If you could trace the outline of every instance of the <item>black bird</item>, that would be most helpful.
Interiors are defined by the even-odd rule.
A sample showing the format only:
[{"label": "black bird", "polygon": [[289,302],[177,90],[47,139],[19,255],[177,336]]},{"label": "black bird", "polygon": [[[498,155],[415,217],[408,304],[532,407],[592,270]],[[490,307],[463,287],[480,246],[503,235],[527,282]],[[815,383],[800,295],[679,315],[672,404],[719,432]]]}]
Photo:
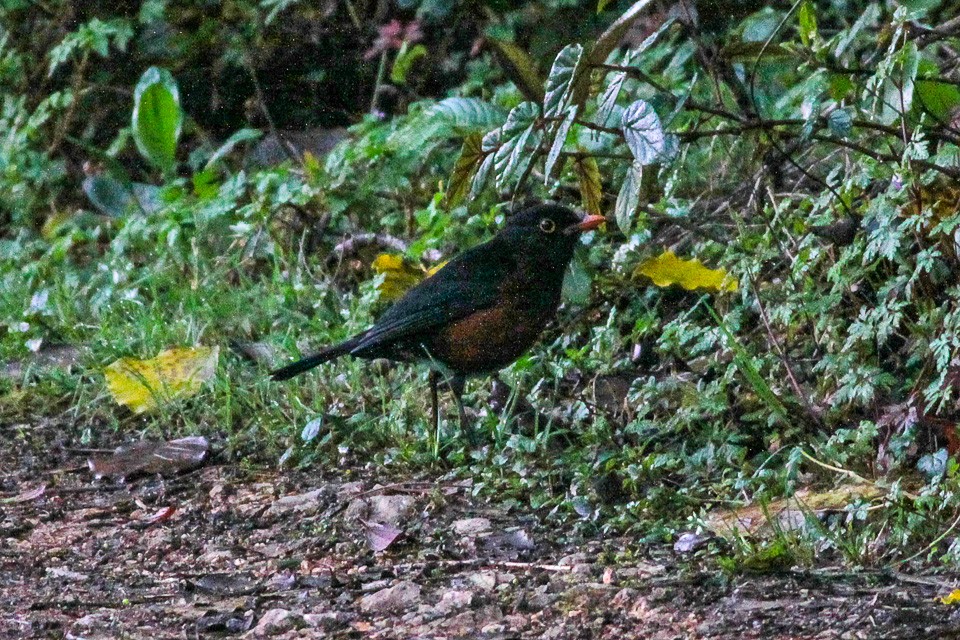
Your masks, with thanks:
[{"label": "black bird", "polygon": [[531,347],[559,306],[563,279],[581,232],[596,228],[606,220],[596,214],[582,218],[568,208],[553,204],[533,205],[509,217],[503,229],[487,242],[460,253],[435,274],[416,285],[383,314],[370,329],[271,373],[274,380],[285,380],[344,354],[367,359],[383,358],[407,362],[424,362],[431,366],[430,381],[434,423],[439,424],[437,386],[442,374],[456,401],[462,428],[467,424],[461,398],[467,376],[492,373],[512,363]]}]

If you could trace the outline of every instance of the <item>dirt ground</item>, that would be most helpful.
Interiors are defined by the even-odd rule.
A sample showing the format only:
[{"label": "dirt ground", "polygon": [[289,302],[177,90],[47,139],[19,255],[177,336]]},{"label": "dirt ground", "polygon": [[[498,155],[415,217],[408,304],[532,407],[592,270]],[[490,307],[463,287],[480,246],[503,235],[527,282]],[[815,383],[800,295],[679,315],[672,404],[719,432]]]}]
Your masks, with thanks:
[{"label": "dirt ground", "polygon": [[469,481],[426,478],[401,482],[376,477],[373,471],[261,472],[218,463],[216,457],[198,469],[172,477],[148,475],[125,482],[94,479],[85,463],[89,452],[49,438],[45,451],[39,454],[30,426],[0,425],[0,638],[212,638],[217,637],[439,639],[576,638],[641,639],[960,638],[960,608],[936,601],[960,576],[921,576],[844,570],[790,571],[774,575],[727,577],[712,564],[676,553],[671,546],[649,548],[629,539],[583,538],[535,514],[474,498]]}]

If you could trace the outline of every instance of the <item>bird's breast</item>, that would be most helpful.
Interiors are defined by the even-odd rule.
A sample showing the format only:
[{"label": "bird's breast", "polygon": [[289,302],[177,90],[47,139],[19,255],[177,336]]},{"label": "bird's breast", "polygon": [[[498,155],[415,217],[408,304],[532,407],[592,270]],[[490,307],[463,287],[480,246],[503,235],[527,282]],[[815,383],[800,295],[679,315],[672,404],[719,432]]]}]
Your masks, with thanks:
[{"label": "bird's breast", "polygon": [[532,300],[506,295],[499,304],[479,311],[439,329],[426,346],[433,357],[454,371],[465,374],[491,372],[503,368],[516,360],[531,347],[556,311],[557,304],[552,301]]}]

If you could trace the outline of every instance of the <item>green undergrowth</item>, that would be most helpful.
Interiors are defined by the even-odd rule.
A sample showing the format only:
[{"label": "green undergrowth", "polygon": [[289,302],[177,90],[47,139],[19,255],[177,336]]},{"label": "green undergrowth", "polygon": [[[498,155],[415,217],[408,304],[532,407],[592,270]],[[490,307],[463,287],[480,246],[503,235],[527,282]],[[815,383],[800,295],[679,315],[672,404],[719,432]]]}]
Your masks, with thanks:
[{"label": "green undergrowth", "polygon": [[[652,14],[639,43],[627,29],[634,9],[597,11],[594,3],[534,2],[541,16],[491,5],[481,25],[448,8],[496,52],[446,51],[447,85],[431,89],[435,77],[389,48],[379,53],[398,103],[391,113],[352,117],[347,137],[331,151],[258,168],[248,159],[259,132],[249,122],[213,136],[188,89],[195,71],[150,47],[149,33],[172,34],[193,16],[174,3],[154,3],[138,17],[98,15],[54,38],[61,48],[39,52],[19,21],[30,7],[3,8],[0,131],[0,362],[0,424],[5,429],[51,418],[66,435],[90,446],[203,433],[226,463],[470,479],[477,494],[590,536],[630,535],[638,545],[672,543],[691,530],[704,536],[691,554],[717,558],[723,571],[770,571],[828,563],[857,567],[954,567],[957,560],[960,348],[958,84],[949,58],[958,38],[933,27],[954,17],[947,2],[890,3],[864,1],[753,10],[693,27],[671,15]],[[269,381],[268,369],[366,328],[385,307],[371,263],[380,252],[401,253],[410,264],[429,267],[486,238],[527,198],[552,199],[608,214],[607,229],[584,238],[565,284],[563,308],[535,348],[500,377],[540,412],[536,419],[497,413],[489,379],[471,380],[466,399],[479,434],[477,447],[458,434],[449,400],[439,434],[430,423],[426,371],[413,366],[342,359],[285,383]],[[198,393],[139,416],[113,402],[103,368],[122,357],[149,358],[170,347],[219,346],[217,374]],[[211,40],[224,46],[210,74],[257,60],[290,23],[249,1],[247,41],[220,24],[207,23]],[[637,274],[640,266],[668,250],[730,274],[736,291],[659,287]],[[758,521],[720,538],[705,535],[722,516],[748,508]],[[568,23],[567,10],[590,13],[575,32],[530,36],[530,25]],[[78,360],[69,368],[42,365],[46,353],[63,346],[77,348]],[[413,19],[441,32],[445,18],[410,2]],[[288,20],[352,20],[350,16],[321,17],[291,2]],[[445,50],[431,40],[417,58]],[[366,246],[343,241],[374,233]]]}]

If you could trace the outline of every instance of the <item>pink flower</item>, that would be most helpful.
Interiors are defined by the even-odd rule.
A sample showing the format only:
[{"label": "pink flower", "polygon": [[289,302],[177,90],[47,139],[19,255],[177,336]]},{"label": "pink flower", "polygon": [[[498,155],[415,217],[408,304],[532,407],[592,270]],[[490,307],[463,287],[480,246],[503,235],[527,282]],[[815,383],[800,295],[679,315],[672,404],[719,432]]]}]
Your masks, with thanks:
[{"label": "pink flower", "polygon": [[423,40],[423,34],[418,19],[405,24],[395,19],[378,28],[378,36],[370,49],[364,53],[364,59],[370,60],[383,52],[391,50],[399,50],[404,43],[412,44]]}]

